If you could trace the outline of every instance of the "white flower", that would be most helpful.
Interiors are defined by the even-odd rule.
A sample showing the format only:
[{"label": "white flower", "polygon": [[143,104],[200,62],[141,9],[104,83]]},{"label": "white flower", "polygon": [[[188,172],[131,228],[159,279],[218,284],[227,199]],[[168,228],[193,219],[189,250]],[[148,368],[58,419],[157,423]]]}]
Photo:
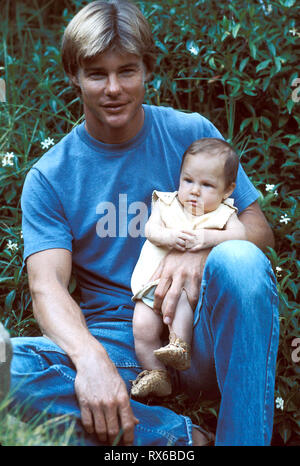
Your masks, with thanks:
[{"label": "white flower", "polygon": [[[275,187],[275,185],[273,184],[266,184],[265,186],[265,190],[268,192],[273,191]],[[278,196],[278,192],[276,189],[273,193],[275,197],[276,196],[277,197]]]},{"label": "white flower", "polygon": [[282,268],[278,266],[276,268],[276,273],[278,277],[281,277]]},{"label": "white flower", "polygon": [[41,145],[43,149],[47,149],[52,145],[54,145],[54,140],[52,138],[48,137],[48,138],[41,142]]},{"label": "white flower", "polygon": [[20,238],[23,239],[23,231],[21,229],[20,234]]},{"label": "white flower", "polygon": [[300,37],[300,32],[297,31],[295,27],[294,27],[288,31],[294,36]]},{"label": "white flower", "polygon": [[199,49],[194,46],[192,46],[189,50],[191,54],[196,56],[197,54],[198,56],[199,50]]},{"label": "white flower", "polygon": [[274,184],[266,184],[265,188],[268,192],[273,190],[275,186]]},{"label": "white flower", "polygon": [[14,164],[13,160],[14,156],[14,153],[12,152],[8,152],[2,156],[2,166],[8,166],[6,165],[13,166]]},{"label": "white flower", "polygon": [[288,214],[283,214],[285,215],[281,215],[279,222],[281,223],[285,223],[286,225],[290,220],[291,222],[291,218],[286,215]]},{"label": "white flower", "polygon": [[200,50],[197,44],[192,40],[188,40],[186,45],[187,49],[192,55],[196,56],[198,55]]},{"label": "white flower", "polygon": [[276,403],[276,407],[277,409],[281,409],[283,412],[284,406],[284,399],[283,401],[282,397],[277,397],[275,401]]},{"label": "white flower", "polygon": [[17,251],[18,249],[18,244],[13,242],[10,239],[7,244],[7,249],[8,249],[12,251]]}]

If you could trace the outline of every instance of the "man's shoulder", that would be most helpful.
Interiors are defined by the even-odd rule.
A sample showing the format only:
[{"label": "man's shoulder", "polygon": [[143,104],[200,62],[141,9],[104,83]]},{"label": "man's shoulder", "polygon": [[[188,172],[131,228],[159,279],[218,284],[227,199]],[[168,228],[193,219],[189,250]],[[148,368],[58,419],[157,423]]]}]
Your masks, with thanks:
[{"label": "man's shoulder", "polygon": [[162,106],[156,106],[152,105],[150,106],[154,122],[161,126],[177,132],[186,130],[190,132],[195,132],[201,137],[209,137],[210,132],[213,137],[217,137],[216,134],[218,131],[210,121],[204,116],[199,113],[195,112],[188,112],[181,109],[176,109],[172,107]]}]

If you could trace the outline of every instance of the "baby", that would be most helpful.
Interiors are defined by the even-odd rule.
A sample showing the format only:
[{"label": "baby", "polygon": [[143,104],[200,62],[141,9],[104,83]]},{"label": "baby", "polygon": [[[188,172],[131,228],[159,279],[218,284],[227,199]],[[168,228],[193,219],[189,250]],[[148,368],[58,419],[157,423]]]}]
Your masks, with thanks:
[{"label": "baby", "polygon": [[137,397],[145,397],[149,395],[166,396],[172,393],[171,380],[166,365],[184,371],[190,367],[193,320],[193,312],[184,288],[179,299],[173,321],[169,328],[169,344],[162,347],[161,334],[165,327],[161,315],[153,311],[154,293],[159,280],[150,280],[163,257],[172,249],[195,252],[202,249],[211,248],[224,241],[234,239],[246,239],[245,230],[237,215],[237,210],[229,196],[233,193],[239,162],[238,157],[229,144],[221,139],[211,138],[204,138],[193,143],[186,151],[183,156],[180,173],[180,181],[178,191],[169,193],[154,191],[152,197],[152,211],[145,228],[146,241],[143,246],[140,256],[132,275],[131,286],[134,295],[132,299],[136,302],[133,319],[133,329],[136,354],[144,370],[138,376],[132,385],[131,394]]}]

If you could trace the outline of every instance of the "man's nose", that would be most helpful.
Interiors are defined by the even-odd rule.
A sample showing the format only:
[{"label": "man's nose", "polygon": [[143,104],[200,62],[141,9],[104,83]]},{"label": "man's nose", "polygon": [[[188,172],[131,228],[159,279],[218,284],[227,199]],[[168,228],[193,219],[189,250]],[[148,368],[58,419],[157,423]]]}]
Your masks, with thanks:
[{"label": "man's nose", "polygon": [[108,75],[106,84],[105,89],[106,94],[109,95],[118,95],[120,92],[121,88],[119,80],[117,75],[115,74],[110,74],[112,75]]}]

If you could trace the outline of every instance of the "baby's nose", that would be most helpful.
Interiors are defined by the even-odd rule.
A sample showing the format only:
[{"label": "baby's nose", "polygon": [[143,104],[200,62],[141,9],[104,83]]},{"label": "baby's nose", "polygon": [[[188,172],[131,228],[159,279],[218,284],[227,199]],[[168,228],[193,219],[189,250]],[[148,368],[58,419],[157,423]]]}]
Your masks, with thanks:
[{"label": "baby's nose", "polygon": [[192,189],[192,193],[198,196],[200,196],[201,192],[201,190],[200,186],[199,186],[195,184],[194,184]]}]

